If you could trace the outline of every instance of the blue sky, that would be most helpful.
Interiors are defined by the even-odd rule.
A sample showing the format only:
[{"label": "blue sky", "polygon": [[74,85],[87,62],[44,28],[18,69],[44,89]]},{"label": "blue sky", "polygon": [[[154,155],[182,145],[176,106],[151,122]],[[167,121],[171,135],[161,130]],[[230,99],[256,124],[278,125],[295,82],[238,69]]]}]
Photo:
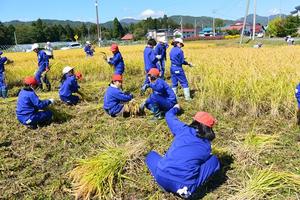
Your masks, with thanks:
[{"label": "blue sky", "polygon": [[[215,16],[225,19],[236,19],[241,17],[244,15],[246,4],[246,0],[215,0],[211,1],[201,0],[120,0],[99,0],[99,5],[100,21],[105,22],[117,17],[120,19],[130,17],[140,19],[150,16],[157,17],[167,14],[168,16],[175,15],[209,16],[213,16],[213,12],[215,12]],[[87,21],[95,22],[95,0],[0,0],[0,5],[1,9],[0,16],[0,21],[4,22],[14,20],[30,21],[38,18],[47,19],[55,19]],[[265,16],[279,13],[280,11],[287,14],[294,9],[295,6],[300,5],[300,0],[257,0],[257,14]],[[253,9],[252,3],[250,6],[251,14]]]}]

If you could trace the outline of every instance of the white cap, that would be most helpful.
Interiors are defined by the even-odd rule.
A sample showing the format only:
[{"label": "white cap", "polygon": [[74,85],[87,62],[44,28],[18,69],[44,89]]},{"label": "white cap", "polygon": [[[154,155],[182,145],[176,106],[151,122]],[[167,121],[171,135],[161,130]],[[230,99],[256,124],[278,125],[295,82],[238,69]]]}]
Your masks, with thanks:
[{"label": "white cap", "polygon": [[64,68],[62,72],[63,74],[67,74],[69,72],[73,69],[75,68],[73,67],[68,66],[64,67]]},{"label": "white cap", "polygon": [[47,44],[48,45],[52,44],[48,41]]},{"label": "white cap", "polygon": [[181,43],[182,44],[184,44],[182,38],[177,38],[173,41]]},{"label": "white cap", "polygon": [[164,37],[160,37],[158,41],[158,42],[165,43],[167,42],[166,38]]},{"label": "white cap", "polygon": [[39,44],[38,43],[34,43],[32,46],[31,50],[33,51],[34,49],[38,49],[39,48]]},{"label": "white cap", "polygon": [[86,41],[86,44],[91,44],[90,41]]}]

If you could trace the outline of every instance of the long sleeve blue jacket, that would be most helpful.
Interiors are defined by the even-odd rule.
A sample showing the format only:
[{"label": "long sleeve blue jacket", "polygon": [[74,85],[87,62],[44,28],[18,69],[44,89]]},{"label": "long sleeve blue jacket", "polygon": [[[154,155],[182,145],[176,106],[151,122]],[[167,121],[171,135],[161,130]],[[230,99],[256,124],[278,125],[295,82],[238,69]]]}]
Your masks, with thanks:
[{"label": "long sleeve blue jacket", "polygon": [[7,60],[7,58],[5,57],[0,57],[0,73],[3,73],[5,71],[4,64]]},{"label": "long sleeve blue jacket", "polygon": [[123,108],[124,105],[121,103],[130,101],[133,97],[133,95],[131,94],[126,94],[121,90],[114,85],[112,84],[108,87],[104,96],[104,102],[103,109],[107,111],[109,115],[114,116],[120,112]]},{"label": "long sleeve blue jacket", "polygon": [[182,65],[186,65],[189,64],[185,61],[184,54],[181,48],[180,48],[176,46],[171,49],[170,54],[171,66],[183,67],[182,66]]},{"label": "long sleeve blue jacket", "polygon": [[295,92],[295,96],[297,100],[299,110],[300,108],[300,82],[296,87]]},{"label": "long sleeve blue jacket", "polygon": [[170,102],[175,103],[177,102],[175,93],[174,92],[171,88],[163,79],[159,78],[154,82],[149,84],[149,87],[152,88],[154,94],[159,95],[163,97],[164,97],[170,101]]},{"label": "long sleeve blue jacket", "polygon": [[152,68],[157,68],[156,63],[157,65],[158,59],[157,60],[156,55],[153,49],[147,46],[146,47],[144,51],[144,59],[145,71],[147,72]]},{"label": "long sleeve blue jacket", "polygon": [[72,93],[76,93],[80,87],[77,82],[77,80],[75,76],[73,75],[67,75],[65,80],[61,83],[59,93],[60,96],[68,97],[72,95]]},{"label": "long sleeve blue jacket", "polygon": [[121,54],[118,50],[118,52],[114,54],[114,56],[110,59],[108,63],[112,65],[114,65],[115,70],[115,74],[119,74],[121,75],[123,74],[125,65]]},{"label": "long sleeve blue jacket", "polygon": [[42,109],[46,108],[47,106],[51,104],[50,100],[40,100],[36,94],[33,89],[29,88],[25,88],[21,90],[18,96],[16,112],[18,118],[23,124],[27,120],[35,113],[39,110]]},{"label": "long sleeve blue jacket", "polygon": [[90,56],[93,56],[93,52],[94,54],[93,50],[92,50],[90,45],[86,45],[84,48],[85,53]]},{"label": "long sleeve blue jacket", "polygon": [[42,72],[46,70],[46,69],[49,65],[49,59],[46,53],[42,50],[40,50],[37,55],[38,55],[38,61],[39,71],[43,71]]},{"label": "long sleeve blue jacket", "polygon": [[166,60],[166,51],[168,47],[168,46],[169,45],[165,44],[158,43],[155,48],[155,53],[156,55],[160,55],[163,57],[160,59]]},{"label": "long sleeve blue jacket", "polygon": [[197,180],[200,175],[201,178],[200,170],[200,166],[210,158],[211,154],[211,144],[209,140],[197,137],[196,131],[195,129],[180,121],[176,116],[176,113],[180,110],[177,108],[171,108],[166,114],[166,121],[171,131],[174,136],[174,139],[170,147],[163,158],[159,161],[158,165],[158,169],[157,173],[161,176],[174,181],[187,185],[192,184],[196,184]]}]

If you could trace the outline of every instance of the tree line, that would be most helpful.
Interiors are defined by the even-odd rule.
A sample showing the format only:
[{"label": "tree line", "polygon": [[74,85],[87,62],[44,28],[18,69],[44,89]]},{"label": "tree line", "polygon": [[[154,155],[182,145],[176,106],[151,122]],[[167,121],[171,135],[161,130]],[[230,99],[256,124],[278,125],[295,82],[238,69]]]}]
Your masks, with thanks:
[{"label": "tree line", "polygon": [[[40,19],[29,24],[23,24],[11,25],[7,26],[0,22],[0,45],[11,45],[15,44],[14,32],[16,35],[18,44],[25,44],[38,43],[50,41],[50,42],[65,41],[75,41],[74,37],[76,34],[79,38],[79,40],[92,40],[97,41],[97,27],[95,23],[89,26],[85,23],[73,27],[68,24],[67,25],[55,24],[54,25],[45,23]],[[148,29],[159,29],[163,28],[168,29],[168,28],[173,29],[178,27],[179,25],[165,15],[164,17],[158,19],[148,18],[137,23],[123,26],[116,17],[113,21],[112,28],[106,28],[101,26],[102,39],[108,40],[113,39],[118,39],[122,38],[126,34],[131,32],[134,36],[135,40],[139,40],[144,38],[147,33]]]}]

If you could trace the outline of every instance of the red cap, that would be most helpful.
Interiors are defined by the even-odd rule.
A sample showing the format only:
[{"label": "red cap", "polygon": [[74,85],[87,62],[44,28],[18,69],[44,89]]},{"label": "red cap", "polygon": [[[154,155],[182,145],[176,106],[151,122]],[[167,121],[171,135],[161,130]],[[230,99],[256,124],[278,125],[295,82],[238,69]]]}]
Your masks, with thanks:
[{"label": "red cap", "polygon": [[156,68],[151,68],[148,73],[148,74],[153,76],[158,77],[160,74],[159,70]]},{"label": "red cap", "polygon": [[35,77],[26,77],[23,82],[27,85],[33,85],[33,86],[38,84],[37,79],[36,81]]},{"label": "red cap", "polygon": [[114,52],[118,51],[119,49],[118,50],[118,45],[114,43],[111,45],[111,51]]},{"label": "red cap", "polygon": [[116,74],[114,74],[112,78],[112,81],[118,81],[122,82],[122,75]]},{"label": "red cap", "polygon": [[213,127],[213,126],[217,121],[212,115],[206,112],[197,112],[195,116],[193,118],[194,120],[207,126],[211,128]]},{"label": "red cap", "polygon": [[80,72],[76,72],[75,75],[78,80],[82,80],[83,78],[82,74]]}]

